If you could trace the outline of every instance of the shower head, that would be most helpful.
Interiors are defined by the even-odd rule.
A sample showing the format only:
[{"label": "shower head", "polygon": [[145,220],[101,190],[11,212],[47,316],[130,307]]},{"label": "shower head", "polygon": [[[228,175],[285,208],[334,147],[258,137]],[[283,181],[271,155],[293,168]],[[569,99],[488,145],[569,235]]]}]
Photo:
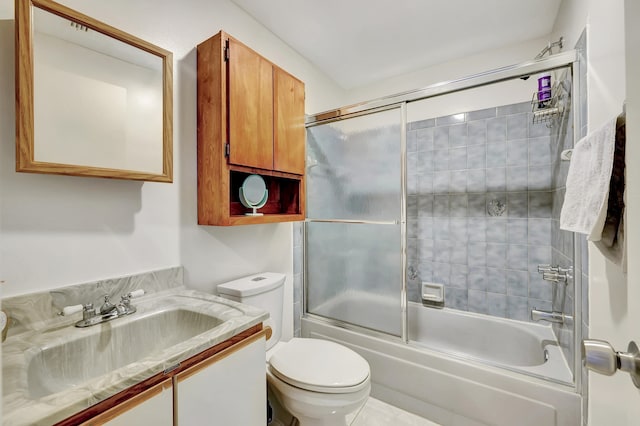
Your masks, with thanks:
[{"label": "shower head", "polygon": [[[545,54],[549,53],[551,56],[552,52],[552,48],[554,47],[558,47],[561,49],[563,46],[563,37],[560,37],[558,41],[554,42],[549,42],[547,46],[537,55],[535,56],[534,60],[538,60],[543,58]],[[529,79],[530,75],[526,75],[528,76],[523,76],[519,78],[525,81]]]},{"label": "shower head", "polygon": [[561,49],[563,46],[563,37],[560,37],[558,41],[554,42],[549,42],[547,46],[533,59],[537,60],[540,59],[545,56],[544,55],[548,53],[551,55],[552,53],[552,48],[554,47],[558,47]]}]

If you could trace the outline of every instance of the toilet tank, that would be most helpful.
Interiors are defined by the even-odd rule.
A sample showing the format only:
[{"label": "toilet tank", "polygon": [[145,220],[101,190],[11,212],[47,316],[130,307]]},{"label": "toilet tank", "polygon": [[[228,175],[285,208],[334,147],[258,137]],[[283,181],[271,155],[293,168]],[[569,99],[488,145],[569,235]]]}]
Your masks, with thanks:
[{"label": "toilet tank", "polygon": [[283,308],[284,288],[285,274],[268,272],[256,274],[218,285],[217,289],[219,296],[228,299],[263,309],[269,313],[270,317],[264,324],[272,328],[272,336],[267,342],[267,350],[276,344],[281,337]]}]

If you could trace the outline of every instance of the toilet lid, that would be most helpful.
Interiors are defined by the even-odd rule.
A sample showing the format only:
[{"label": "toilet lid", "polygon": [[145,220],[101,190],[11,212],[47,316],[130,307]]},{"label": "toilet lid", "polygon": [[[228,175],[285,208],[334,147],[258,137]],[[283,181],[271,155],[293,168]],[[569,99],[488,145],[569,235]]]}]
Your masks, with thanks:
[{"label": "toilet lid", "polygon": [[318,392],[331,393],[343,393],[356,391],[355,387],[365,386],[370,372],[368,362],[357,353],[346,347],[333,342],[318,339],[294,338],[273,354],[269,361],[272,373],[280,379],[289,384],[299,388]]}]

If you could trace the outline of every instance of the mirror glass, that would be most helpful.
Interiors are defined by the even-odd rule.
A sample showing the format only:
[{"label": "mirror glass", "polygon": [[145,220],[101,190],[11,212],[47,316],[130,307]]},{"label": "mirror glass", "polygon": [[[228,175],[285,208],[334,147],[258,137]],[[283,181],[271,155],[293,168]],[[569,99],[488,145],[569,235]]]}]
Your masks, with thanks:
[{"label": "mirror glass", "polygon": [[247,177],[244,181],[242,187],[244,199],[251,205],[246,207],[252,207],[260,203],[263,199],[265,194],[266,186],[265,182],[261,176],[253,174]]},{"label": "mirror glass", "polygon": [[34,160],[39,161],[162,173],[162,59],[149,53],[38,8],[34,8],[33,19],[34,113]]},{"label": "mirror glass", "polygon": [[[30,55],[32,68],[20,70],[19,92],[27,102],[19,102],[19,107],[31,108],[32,122],[22,133],[18,129],[18,171],[71,174],[162,181],[172,181],[171,109],[171,53],[55,3],[41,0],[19,0],[23,10],[16,13],[27,13],[30,29],[18,28],[25,20],[16,19],[20,54]],[[31,78],[31,93],[25,93],[23,84],[27,85]]]}]

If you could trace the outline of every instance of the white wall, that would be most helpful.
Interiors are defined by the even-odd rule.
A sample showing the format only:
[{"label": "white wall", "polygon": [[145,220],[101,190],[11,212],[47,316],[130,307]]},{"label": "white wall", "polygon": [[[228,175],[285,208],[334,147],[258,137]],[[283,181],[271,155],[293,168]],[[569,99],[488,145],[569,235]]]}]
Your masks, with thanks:
[{"label": "white wall", "polygon": [[[570,43],[575,43],[583,28],[587,26],[588,65],[587,74],[589,112],[588,117],[589,131],[593,131],[620,112],[627,94],[625,64],[625,21],[624,0],[613,0],[605,2],[597,0],[564,0],[556,23],[555,34],[564,34]],[[626,350],[628,341],[634,337],[638,340],[637,323],[640,312],[640,301],[638,297],[637,266],[635,279],[628,282],[620,267],[606,260],[594,246],[589,244],[589,269],[590,337],[610,341],[617,350]],[[589,425],[617,424],[622,426],[637,424],[637,417],[631,414],[637,403],[638,392],[632,386],[627,374],[620,374],[610,377],[589,373]],[[632,156],[633,145],[627,128],[627,197],[631,193],[638,194],[636,171],[640,166],[638,156]],[[630,244],[637,241],[630,232],[638,226],[637,213],[632,213],[632,205],[628,203],[627,220],[627,234]],[[634,263],[631,259],[629,272],[632,277]],[[636,23],[637,15],[634,20],[628,17],[627,21]],[[633,54],[637,59],[637,49]],[[636,16],[639,10],[635,7]]]},{"label": "white wall", "polygon": [[462,91],[409,103],[407,109],[407,118],[408,122],[473,111],[500,106],[532,101],[533,94],[537,89],[537,76],[531,76],[528,80],[523,80],[518,78]]},{"label": "white wall", "polygon": [[[373,84],[353,89],[347,92],[345,100],[347,104],[353,104],[425,87],[433,84],[465,77],[497,68],[515,64],[533,59],[549,42],[549,38],[539,38],[507,47],[484,52],[437,65],[411,73],[402,75]],[[517,95],[514,100],[512,86],[505,85],[493,93],[494,98],[491,106],[481,103],[470,105],[459,103],[468,102],[469,96],[464,96],[457,98],[448,96],[443,98],[442,111],[462,111],[486,108],[486,107],[513,103],[522,101],[522,96]],[[524,100],[529,100],[530,95],[526,95]],[[531,83],[536,80],[532,78],[527,81]],[[535,87],[531,85],[533,93]],[[476,99],[487,98],[483,96]],[[458,109],[461,107],[471,109]]]},{"label": "white wall", "polygon": [[[162,59],[145,52],[150,57],[156,59],[153,69],[111,56],[106,52],[83,46],[43,32],[33,32],[34,56],[34,160],[39,161],[141,171],[163,174],[163,146]],[[60,123],[83,123],[83,125],[65,126],[61,128]],[[76,33],[77,31],[65,24],[64,28]],[[108,39],[115,45],[115,39]]]},{"label": "white wall", "polygon": [[[588,70],[589,96],[589,129],[594,129],[621,111],[626,95],[623,0],[617,0],[604,5],[594,0],[590,0],[588,51],[590,65]],[[628,332],[632,329],[637,341],[637,321],[640,302],[632,299],[634,292],[628,286],[638,286],[636,275],[635,281],[627,281],[620,268],[607,261],[594,246],[590,245],[589,249],[590,259],[590,337],[608,340],[619,350],[625,350],[630,337]],[[607,422],[611,424],[630,425],[637,423],[628,416],[632,406],[637,404],[637,390],[631,388],[629,377],[621,373],[611,378],[590,373],[590,397],[589,418],[590,424],[597,425]],[[616,409],[615,404],[625,400],[624,395],[629,396],[629,392],[635,393],[636,401],[631,405],[625,404],[629,411]],[[627,231],[636,226],[637,216],[627,210]],[[637,156],[634,160],[627,152],[627,170],[633,171],[637,166]],[[628,179],[629,188],[635,183]]]},{"label": "white wall", "polygon": [[[251,273],[268,270],[288,273],[286,292],[288,301],[292,300],[292,242],[291,223],[227,228],[198,226],[196,212],[196,45],[223,29],[306,82],[306,111],[318,111],[342,104],[342,92],[326,76],[228,0],[155,1],[151,0],[128,1],[72,0],[61,1],[66,5],[173,52],[174,56],[174,184],[147,183],[78,177],[16,173],[14,163],[13,0],[1,0],[0,37],[2,45],[0,52],[0,189],[2,196],[0,207],[0,280],[4,280],[2,296],[10,296],[181,264],[185,266],[185,279],[189,287],[209,292],[213,291],[217,283]],[[284,318],[291,322],[291,302]],[[284,331],[286,337],[292,333],[290,324]]]},{"label": "white wall", "polygon": [[557,40],[561,35],[564,39],[564,45],[563,50],[572,49],[576,44],[582,32],[585,28],[587,21],[587,15],[588,9],[587,0],[563,0],[560,6],[552,32],[552,39]]}]

